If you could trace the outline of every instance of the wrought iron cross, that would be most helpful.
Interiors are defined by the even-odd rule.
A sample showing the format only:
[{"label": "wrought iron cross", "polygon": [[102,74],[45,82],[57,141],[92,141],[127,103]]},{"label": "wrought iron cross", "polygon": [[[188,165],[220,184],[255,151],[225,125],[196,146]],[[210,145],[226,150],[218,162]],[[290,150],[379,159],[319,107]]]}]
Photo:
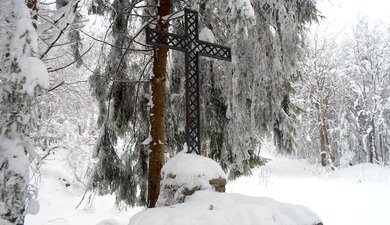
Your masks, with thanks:
[{"label": "wrought iron cross", "polygon": [[186,79],[186,140],[188,148],[188,153],[194,152],[200,156],[201,145],[200,134],[200,108],[199,85],[199,56],[203,56],[230,61],[231,61],[231,49],[227,47],[199,40],[198,33],[198,12],[188,9],[184,9],[185,25],[185,35],[179,35],[146,27],[146,43],[154,46],[171,49],[182,51],[185,53]]}]

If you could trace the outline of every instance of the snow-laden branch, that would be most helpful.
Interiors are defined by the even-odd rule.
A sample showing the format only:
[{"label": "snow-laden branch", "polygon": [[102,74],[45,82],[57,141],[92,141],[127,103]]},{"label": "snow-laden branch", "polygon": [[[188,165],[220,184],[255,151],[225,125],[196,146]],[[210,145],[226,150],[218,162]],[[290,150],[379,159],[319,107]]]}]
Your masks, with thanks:
[{"label": "snow-laden branch", "polygon": [[38,34],[42,41],[43,45],[39,52],[40,58],[42,59],[55,45],[55,44],[59,39],[68,27],[73,23],[80,0],[72,0],[65,6],[61,8],[51,17],[41,17],[45,21],[43,25],[38,28]]}]

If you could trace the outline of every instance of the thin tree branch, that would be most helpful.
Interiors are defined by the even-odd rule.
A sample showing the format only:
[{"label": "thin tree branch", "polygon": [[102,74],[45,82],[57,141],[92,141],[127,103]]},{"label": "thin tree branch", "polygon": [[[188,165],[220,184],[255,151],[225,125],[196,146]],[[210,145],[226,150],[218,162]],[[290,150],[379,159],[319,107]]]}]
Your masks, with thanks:
[{"label": "thin tree branch", "polygon": [[[51,43],[50,44],[46,50],[40,55],[40,59],[42,59],[54,46],[56,42],[57,42],[64,32],[68,27],[70,24],[71,23],[67,23],[61,30],[60,28],[60,31],[54,41]],[[73,13],[75,13],[78,7],[78,5],[80,1],[81,0],[77,0],[72,7],[73,7]],[[54,21],[54,24],[57,24],[55,23],[59,21],[57,20],[58,21]],[[61,18],[63,18],[62,16]]]},{"label": "thin tree branch", "polygon": [[55,69],[49,70],[48,71],[49,73],[56,72],[56,71],[64,69],[70,66],[75,63],[79,60],[92,49],[93,45],[94,44],[92,44],[87,51],[86,51],[76,59],[70,63],[66,65]]},{"label": "thin tree branch", "polygon": [[55,44],[54,43],[53,47],[58,47],[63,46],[70,45],[78,43],[81,43],[81,39],[80,41],[75,41],[63,43]]},{"label": "thin tree branch", "polygon": [[64,85],[72,85],[76,84],[89,82],[89,80],[80,80],[78,81],[77,81],[69,83],[64,83]]},{"label": "thin tree branch", "polygon": [[61,86],[66,82],[62,81],[61,82],[53,87],[52,87],[46,92],[48,93],[56,89]]},{"label": "thin tree branch", "polygon": [[139,51],[148,52],[153,50],[152,48],[150,49],[141,49],[127,48],[114,45],[103,40],[101,40],[92,36],[85,32],[81,30],[79,31],[81,32],[92,39],[99,42],[110,46],[115,48],[124,50]]},{"label": "thin tree branch", "polygon": [[[150,57],[148,61],[144,67],[140,75],[139,79],[139,83],[140,83],[142,78],[144,77],[146,69],[147,69],[149,65],[152,61],[153,57]],[[138,84],[137,87],[135,99],[135,107],[133,107],[135,112],[134,111],[134,115],[137,115],[137,111],[136,111],[138,107],[137,106],[138,102],[138,98],[140,86]],[[136,139],[136,125],[135,125],[137,121],[137,116],[134,116],[133,125],[133,137],[135,141]]]}]

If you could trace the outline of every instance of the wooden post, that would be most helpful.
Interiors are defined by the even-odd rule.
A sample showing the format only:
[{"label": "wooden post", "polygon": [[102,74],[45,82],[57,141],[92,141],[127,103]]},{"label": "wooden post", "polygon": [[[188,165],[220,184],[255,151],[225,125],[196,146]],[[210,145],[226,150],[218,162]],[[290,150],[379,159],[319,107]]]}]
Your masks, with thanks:
[{"label": "wooden post", "polygon": [[[166,90],[166,75],[167,57],[168,49],[166,48],[155,47],[154,52],[154,56],[153,71],[154,75],[151,81],[152,97],[151,120],[151,135],[152,141],[150,145],[151,152],[149,156],[148,194],[148,199],[147,208],[154,208],[160,191],[161,171],[164,161],[165,133]],[[170,0],[161,0],[158,10],[159,19],[163,16],[169,15],[170,11]],[[160,19],[158,22],[157,29],[164,31],[167,31],[168,25]]]}]

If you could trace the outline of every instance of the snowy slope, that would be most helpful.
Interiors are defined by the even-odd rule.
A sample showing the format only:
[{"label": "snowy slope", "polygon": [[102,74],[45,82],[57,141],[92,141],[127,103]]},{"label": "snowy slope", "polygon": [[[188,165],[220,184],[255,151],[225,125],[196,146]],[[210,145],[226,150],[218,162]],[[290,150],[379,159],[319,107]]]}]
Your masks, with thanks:
[{"label": "snowy slope", "polygon": [[[267,166],[254,170],[253,176],[241,178],[227,184],[227,193],[238,193],[253,196],[269,197],[278,201],[307,206],[321,217],[325,225],[365,225],[369,224],[382,225],[389,225],[390,218],[387,207],[390,200],[390,169],[370,164],[364,164],[346,168],[342,168],[337,171],[328,171],[304,161],[282,158],[272,160]],[[34,216],[27,216],[26,224],[33,225],[127,225],[132,215],[142,210],[141,208],[131,209],[120,211],[115,207],[113,196],[100,197],[94,196],[92,205],[87,204],[90,194],[86,195],[85,199],[78,209],[74,209],[80,201],[84,193],[83,189],[75,184],[70,173],[65,172],[69,169],[59,153],[50,157],[42,169],[39,199],[41,206],[40,212]],[[66,187],[67,182],[71,185]]]}]

